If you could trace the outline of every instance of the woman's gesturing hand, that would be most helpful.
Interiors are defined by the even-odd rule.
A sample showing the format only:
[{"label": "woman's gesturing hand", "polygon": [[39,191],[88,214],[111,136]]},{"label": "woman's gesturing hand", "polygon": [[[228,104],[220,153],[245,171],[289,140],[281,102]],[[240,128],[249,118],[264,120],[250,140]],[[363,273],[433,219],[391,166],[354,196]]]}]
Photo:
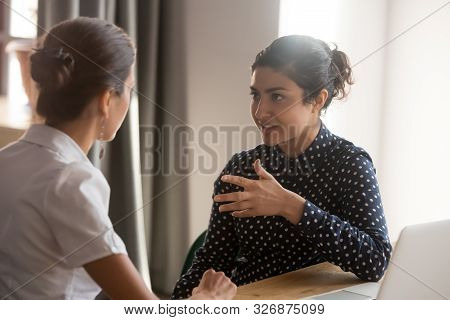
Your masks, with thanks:
[{"label": "woman's gesturing hand", "polygon": [[222,181],[240,186],[244,188],[244,192],[235,192],[217,195],[213,198],[215,202],[232,202],[220,206],[218,211],[225,212],[232,212],[232,216],[239,217],[264,216],[281,215],[294,224],[298,223],[303,213],[305,200],[300,196],[282,187],[275,178],[262,167],[258,158],[253,164],[256,172],[259,176],[259,180],[248,179],[240,176],[226,175],[221,176]]},{"label": "woman's gesturing hand", "polygon": [[225,300],[232,299],[236,294],[237,286],[222,272],[216,272],[211,268],[204,273],[202,278],[198,286],[193,289],[191,299],[198,300]]}]

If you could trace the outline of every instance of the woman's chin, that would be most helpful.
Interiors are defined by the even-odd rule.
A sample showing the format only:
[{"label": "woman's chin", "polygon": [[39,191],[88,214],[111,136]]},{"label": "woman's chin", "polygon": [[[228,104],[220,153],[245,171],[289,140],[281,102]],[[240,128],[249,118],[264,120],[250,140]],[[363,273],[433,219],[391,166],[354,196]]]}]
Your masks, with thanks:
[{"label": "woman's chin", "polygon": [[114,140],[114,139],[116,135],[116,133],[115,133],[110,137],[109,138],[107,141],[110,142],[113,140]]},{"label": "woman's chin", "polygon": [[114,140],[115,136],[116,136],[116,132],[115,131],[112,135],[105,137],[106,138],[102,141],[107,142],[112,142],[110,141]]},{"label": "woman's chin", "polygon": [[278,138],[272,137],[263,135],[262,137],[263,141],[264,144],[270,146],[274,146],[280,143],[282,141]]},{"label": "woman's chin", "polygon": [[261,136],[264,143],[265,144],[269,146],[273,146],[278,144],[282,142],[283,141],[284,133],[279,126],[267,129],[262,129],[261,132]]}]

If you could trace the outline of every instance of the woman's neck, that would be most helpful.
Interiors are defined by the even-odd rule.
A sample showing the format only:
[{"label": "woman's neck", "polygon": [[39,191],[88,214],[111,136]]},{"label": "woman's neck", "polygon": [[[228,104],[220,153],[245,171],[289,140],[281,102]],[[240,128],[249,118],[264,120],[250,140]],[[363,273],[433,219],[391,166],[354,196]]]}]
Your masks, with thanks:
[{"label": "woman's neck", "polygon": [[55,125],[46,123],[46,124],[59,130],[63,132],[72,138],[80,147],[86,155],[91,148],[97,136],[95,123],[91,122],[90,124],[85,121],[77,120],[73,121]]},{"label": "woman's neck", "polygon": [[291,158],[295,158],[304,153],[305,150],[312,144],[320,130],[321,126],[321,121],[320,119],[312,126],[306,127],[300,135],[300,136],[293,138],[279,144],[279,146],[286,155]]}]

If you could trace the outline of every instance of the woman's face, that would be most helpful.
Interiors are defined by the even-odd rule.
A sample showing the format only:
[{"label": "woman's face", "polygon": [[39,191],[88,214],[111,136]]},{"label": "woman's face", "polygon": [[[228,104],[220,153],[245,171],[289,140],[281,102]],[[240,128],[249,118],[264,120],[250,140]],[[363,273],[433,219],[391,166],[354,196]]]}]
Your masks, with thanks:
[{"label": "woman's face", "polygon": [[317,123],[319,114],[312,104],[307,104],[303,103],[303,99],[304,91],[293,81],[283,74],[269,67],[257,67],[252,74],[250,90],[252,95],[251,112],[254,122],[261,131],[264,143],[268,145],[274,145],[288,143],[308,133],[309,129],[314,127]]},{"label": "woman's face", "polygon": [[106,119],[105,123],[104,136],[104,140],[109,141],[113,140],[117,132],[122,124],[125,117],[129,108],[132,90],[134,86],[134,79],[133,74],[132,71],[124,83],[124,87],[121,95],[116,93],[112,93],[110,102],[108,119]]}]

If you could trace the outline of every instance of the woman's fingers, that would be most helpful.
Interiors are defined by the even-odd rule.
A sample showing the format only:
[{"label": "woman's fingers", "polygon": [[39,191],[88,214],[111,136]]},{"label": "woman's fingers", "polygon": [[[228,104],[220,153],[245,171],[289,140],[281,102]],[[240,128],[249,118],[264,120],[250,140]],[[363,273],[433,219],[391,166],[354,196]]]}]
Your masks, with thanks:
[{"label": "woman's fingers", "polygon": [[194,289],[192,293],[193,297],[198,295],[198,298],[207,299],[230,299],[235,296],[237,287],[223,272],[216,272],[210,268],[204,273],[199,285],[199,286]]},{"label": "woman's fingers", "polygon": [[257,212],[255,210],[251,209],[244,209],[246,210],[241,210],[232,212],[232,216],[239,218],[252,217],[256,216],[257,214]]},{"label": "woman's fingers", "polygon": [[255,181],[255,180],[245,178],[240,176],[228,175],[223,175],[221,178],[222,181],[240,186],[244,188],[247,188],[253,185]]},{"label": "woman's fingers", "polygon": [[253,164],[255,171],[258,175],[260,178],[265,179],[271,179],[274,177],[266,171],[262,166],[260,160],[261,159],[257,159]]},{"label": "woman's fingers", "polygon": [[265,215],[278,215],[280,209],[283,205],[285,189],[279,184],[275,178],[262,167],[259,158],[253,164],[256,172],[260,178],[259,180],[252,180],[239,176],[223,175],[221,180],[244,187],[244,191],[240,192],[236,192],[226,193],[214,196],[214,201],[219,202],[226,202],[218,207],[219,212],[231,212],[234,217],[249,217]]},{"label": "woman's fingers", "polygon": [[244,191],[245,192],[235,192],[217,195],[214,197],[214,201],[219,202],[228,202],[233,201],[231,202],[239,201],[248,200],[248,199],[250,195],[249,193]]},{"label": "woman's fingers", "polygon": [[251,204],[250,201],[245,200],[243,201],[235,202],[227,204],[222,204],[224,205],[219,206],[219,211],[221,212],[234,211],[238,211],[251,208]]}]

